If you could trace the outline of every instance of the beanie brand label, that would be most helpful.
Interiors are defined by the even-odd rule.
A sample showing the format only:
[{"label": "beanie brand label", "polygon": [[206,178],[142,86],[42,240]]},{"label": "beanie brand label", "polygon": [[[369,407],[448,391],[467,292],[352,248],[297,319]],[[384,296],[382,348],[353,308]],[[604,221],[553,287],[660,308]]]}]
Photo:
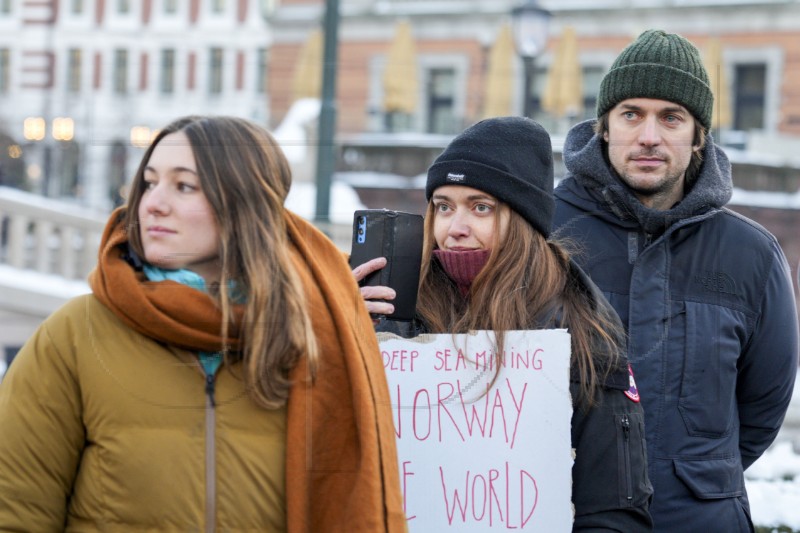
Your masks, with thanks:
[{"label": "beanie brand label", "polygon": [[448,172],[446,179],[449,181],[458,182],[463,182],[465,178],[465,174],[461,173]]}]

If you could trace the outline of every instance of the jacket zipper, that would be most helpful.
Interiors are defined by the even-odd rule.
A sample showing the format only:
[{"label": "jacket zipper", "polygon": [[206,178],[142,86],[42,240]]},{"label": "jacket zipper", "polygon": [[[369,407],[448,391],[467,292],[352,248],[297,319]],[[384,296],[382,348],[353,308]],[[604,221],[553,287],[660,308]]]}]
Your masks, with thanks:
[{"label": "jacket zipper", "polygon": [[207,374],[205,381],[206,404],[205,415],[206,429],[205,433],[206,437],[205,450],[206,488],[206,532],[213,533],[215,529],[216,501],[216,473],[215,450],[215,420],[216,416],[215,409],[216,404],[214,395],[215,391],[215,374]]},{"label": "jacket zipper", "polygon": [[632,505],[633,498],[632,489],[631,469],[630,450],[630,421],[628,415],[624,414],[621,419],[621,424],[623,432],[624,456],[625,465],[624,465],[626,477],[626,499],[629,505]]}]

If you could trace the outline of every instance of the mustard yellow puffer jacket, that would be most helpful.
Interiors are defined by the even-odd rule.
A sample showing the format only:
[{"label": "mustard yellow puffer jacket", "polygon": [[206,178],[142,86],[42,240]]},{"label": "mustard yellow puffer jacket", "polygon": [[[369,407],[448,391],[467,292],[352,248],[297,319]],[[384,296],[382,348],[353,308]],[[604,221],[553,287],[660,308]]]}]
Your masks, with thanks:
[{"label": "mustard yellow puffer jacket", "polygon": [[[286,410],[265,411],[251,401],[235,371],[220,369],[214,385],[215,408],[210,408],[205,379],[195,354],[159,344],[129,328],[90,294],[73,300],[46,320],[12,363],[0,389],[0,524],[0,530],[15,524],[17,530],[36,532],[65,531],[199,531],[209,510],[216,515],[216,531],[281,531],[286,528],[284,489]],[[211,474],[207,480],[207,456]]]}]

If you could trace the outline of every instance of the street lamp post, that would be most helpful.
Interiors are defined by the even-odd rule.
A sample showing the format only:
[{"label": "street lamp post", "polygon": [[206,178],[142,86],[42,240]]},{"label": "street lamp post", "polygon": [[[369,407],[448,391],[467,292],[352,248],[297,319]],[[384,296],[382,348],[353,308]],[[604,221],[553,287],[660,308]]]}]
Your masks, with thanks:
[{"label": "street lamp post", "polygon": [[318,142],[316,178],[316,211],[315,220],[323,224],[330,222],[330,215],[329,211],[331,182],[335,167],[335,161],[334,139],[336,115],[335,94],[338,42],[339,8],[339,0],[325,0],[326,8],[324,22],[324,49],[321,105],[318,132]]},{"label": "street lamp post", "polygon": [[529,118],[533,113],[532,99],[534,70],[536,57],[543,51],[547,40],[548,27],[551,16],[550,12],[540,6],[536,0],[526,0],[525,2],[513,8],[511,12],[515,45],[518,53],[523,60],[524,72],[524,86],[523,115]]}]

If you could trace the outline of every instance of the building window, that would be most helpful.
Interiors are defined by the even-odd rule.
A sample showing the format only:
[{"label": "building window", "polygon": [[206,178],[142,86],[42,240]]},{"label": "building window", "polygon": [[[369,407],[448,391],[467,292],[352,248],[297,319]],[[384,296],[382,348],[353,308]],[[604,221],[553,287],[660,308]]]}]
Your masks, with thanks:
[{"label": "building window", "polygon": [[260,13],[263,17],[267,17],[273,13],[277,8],[278,1],[272,0],[260,0],[258,3],[258,8]]},{"label": "building window", "polygon": [[210,48],[209,75],[209,94],[221,94],[223,87],[223,48]]},{"label": "building window", "polygon": [[107,172],[108,178],[108,193],[115,206],[123,205],[125,198],[125,180],[127,164],[127,148],[124,142],[117,140],[112,143],[110,153],[109,167]]},{"label": "building window", "polygon": [[128,89],[128,51],[119,49],[115,50],[114,57],[113,84],[114,92],[118,94],[126,94]]},{"label": "building window", "polygon": [[178,4],[177,0],[163,0],[163,9],[164,13],[169,14],[175,14],[177,11]]},{"label": "building window", "polygon": [[67,87],[69,92],[74,93],[80,92],[81,88],[82,64],[82,54],[80,49],[70,49],[68,53],[68,64]]},{"label": "building window", "polygon": [[165,49],[161,51],[160,82],[160,92],[163,94],[171,94],[174,92],[175,72],[175,56],[176,54],[174,49]]},{"label": "building window", "polygon": [[[524,113],[527,108],[530,109],[530,117],[541,122],[547,120],[548,114],[542,110],[542,97],[547,85],[547,78],[549,74],[547,67],[535,65],[528,74],[532,76],[530,84],[523,83],[523,87],[530,87],[530,94],[527,95],[523,94],[523,99],[527,98],[530,106],[529,108],[525,107],[525,101],[522,102],[522,112]],[[524,72],[523,76],[527,75]]]},{"label": "building window", "polygon": [[102,57],[101,53],[97,52],[94,55],[93,78],[92,86],[94,90],[99,90],[102,86]]},{"label": "building window", "polygon": [[7,48],[0,48],[0,94],[4,94],[9,92],[10,83],[9,79],[10,69],[10,50]]},{"label": "building window", "polygon": [[80,180],[80,145],[76,142],[71,140],[69,141],[62,141],[59,145],[61,153],[61,163],[60,161],[62,193],[69,196],[77,196],[80,192],[81,185]]},{"label": "building window", "polygon": [[757,64],[740,64],[735,67],[735,74],[734,89],[735,93],[734,104],[734,129],[744,131],[764,128],[766,83],[766,64],[761,63]]},{"label": "building window", "polygon": [[77,15],[82,14],[84,10],[84,4],[83,0],[71,0],[70,5],[70,13]]},{"label": "building window", "polygon": [[195,89],[196,81],[196,71],[197,57],[195,53],[191,52],[188,54],[187,67],[187,90],[192,91]]},{"label": "building window", "polygon": [[455,92],[455,70],[450,68],[436,68],[428,71],[426,96],[427,100],[427,115],[426,128],[428,133],[437,133],[446,134],[455,133],[459,126],[455,122],[454,106]]},{"label": "building window", "polygon": [[130,4],[130,0],[117,0],[116,5],[118,14],[127,14],[129,13],[131,8]]},{"label": "building window", "polygon": [[256,90],[260,95],[266,92],[268,65],[268,61],[269,57],[267,48],[259,48],[257,51],[257,67]]},{"label": "building window", "polygon": [[589,66],[583,68],[582,72],[583,86],[583,110],[582,119],[592,119],[596,117],[596,108],[600,85],[605,72],[605,68],[598,66]]},{"label": "building window", "polygon": [[235,88],[238,92],[244,88],[245,64],[245,52],[240,50],[236,52],[236,63],[235,84]]},{"label": "building window", "polygon": [[140,57],[139,70],[140,68],[139,77],[139,91],[143,92],[147,90],[148,84],[149,62],[149,58],[150,56],[146,53],[142,53]]}]

